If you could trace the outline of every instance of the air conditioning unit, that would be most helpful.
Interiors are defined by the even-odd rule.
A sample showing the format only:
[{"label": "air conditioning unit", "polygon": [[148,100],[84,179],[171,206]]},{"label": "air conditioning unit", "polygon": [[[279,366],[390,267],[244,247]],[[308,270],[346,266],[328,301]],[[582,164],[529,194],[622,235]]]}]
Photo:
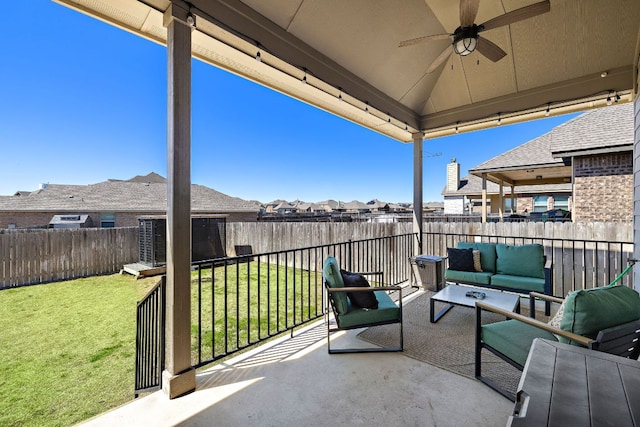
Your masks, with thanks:
[{"label": "air conditioning unit", "polygon": [[[202,261],[226,257],[226,215],[221,215],[192,216],[192,262]],[[139,262],[150,267],[157,267],[166,265],[166,216],[146,216],[139,218]]]}]

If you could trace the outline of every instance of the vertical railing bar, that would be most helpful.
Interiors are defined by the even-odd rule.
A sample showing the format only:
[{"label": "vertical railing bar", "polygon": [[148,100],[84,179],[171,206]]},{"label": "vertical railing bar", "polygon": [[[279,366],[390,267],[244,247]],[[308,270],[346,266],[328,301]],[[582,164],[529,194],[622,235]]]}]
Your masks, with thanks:
[{"label": "vertical railing bar", "polygon": [[198,280],[198,334],[197,338],[198,348],[198,363],[201,363],[202,359],[202,269],[200,265],[197,266]]},{"label": "vertical railing bar", "polygon": [[251,337],[251,294],[251,273],[249,268],[250,266],[249,262],[246,263],[247,269],[246,267],[247,273],[247,329],[247,342],[250,343],[252,342]]},{"label": "vertical railing bar", "polygon": [[211,328],[212,332],[211,345],[211,357],[214,358],[215,356],[215,346],[216,332],[215,325],[216,313],[215,304],[216,300],[215,295],[215,265],[212,261],[211,266],[211,314]]},{"label": "vertical railing bar", "polygon": [[236,269],[235,286],[235,290],[236,300],[235,305],[236,323],[235,327],[236,345],[235,349],[237,350],[240,346],[240,282],[240,277],[239,262],[236,262],[235,265]]},{"label": "vertical railing bar", "polygon": [[267,336],[271,336],[271,297],[271,257],[267,256]]},{"label": "vertical railing bar", "polygon": [[[259,342],[262,337],[262,318],[261,313],[262,301],[261,290],[262,286],[261,275],[261,264],[258,258],[257,269],[257,298],[258,302],[257,305],[257,323],[258,327],[257,338]],[[251,259],[247,259],[247,263],[249,263]]]},{"label": "vertical railing bar", "polygon": [[280,332],[280,275],[280,267],[279,252],[276,256],[276,332]]},{"label": "vertical railing bar", "polygon": [[229,306],[228,297],[228,265],[226,262],[224,265],[224,341],[225,343],[224,352],[227,353],[229,352],[229,336],[228,329],[229,325],[228,312]]}]

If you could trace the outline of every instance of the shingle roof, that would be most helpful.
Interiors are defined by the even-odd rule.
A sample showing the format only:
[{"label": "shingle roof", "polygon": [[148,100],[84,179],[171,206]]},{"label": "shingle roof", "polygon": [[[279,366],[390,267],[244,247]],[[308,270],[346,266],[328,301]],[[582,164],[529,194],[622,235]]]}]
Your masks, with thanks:
[{"label": "shingle roof", "polygon": [[634,108],[633,103],[624,103],[589,111],[553,129],[553,140],[551,146],[551,151],[556,157],[563,153],[598,149],[627,148],[632,149],[634,140]]},{"label": "shingle roof", "polygon": [[490,170],[510,168],[517,169],[528,167],[557,166],[563,166],[562,156],[575,152],[601,150],[632,149],[634,136],[633,121],[633,103],[623,103],[623,104],[592,110],[580,115],[565,123],[554,128],[547,133],[510,150],[474,167],[469,170],[477,173]]},{"label": "shingle roof", "polygon": [[[0,211],[79,211],[157,212],[166,210],[167,183],[132,181],[121,181],[109,180],[104,182],[88,185],[67,185],[51,184],[26,196],[0,196]],[[227,195],[201,185],[193,184],[191,188],[192,210],[199,212],[256,212],[260,209],[255,203]]]},{"label": "shingle roof", "polygon": [[557,165],[562,167],[563,163],[562,159],[557,159],[553,157],[551,152],[552,136],[552,131],[537,138],[525,143],[470,169],[476,171],[510,168],[536,167]]},{"label": "shingle roof", "polygon": [[[482,193],[482,178],[474,175],[469,175],[460,179],[460,188],[456,191],[446,191],[446,185],[441,194],[444,196],[477,195]],[[567,192],[571,192],[572,188],[572,183],[565,183],[561,184],[527,185],[514,187],[514,193],[522,194],[525,193],[538,193],[543,194],[548,193]],[[499,194],[499,184],[487,180],[487,194]],[[505,185],[503,192],[507,196],[510,192],[510,187]]]}]

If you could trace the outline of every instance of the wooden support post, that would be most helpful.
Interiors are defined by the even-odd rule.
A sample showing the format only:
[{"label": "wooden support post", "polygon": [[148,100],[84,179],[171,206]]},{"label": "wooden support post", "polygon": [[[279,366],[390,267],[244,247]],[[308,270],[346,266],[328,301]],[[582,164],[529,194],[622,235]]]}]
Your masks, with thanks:
[{"label": "wooden support post", "polygon": [[487,174],[483,172],[482,177],[482,218],[481,222],[486,224],[487,220]]},{"label": "wooden support post", "polygon": [[191,364],[191,336],[190,272],[191,254],[191,190],[190,173],[191,143],[191,35],[192,27],[187,21],[194,22],[187,4],[180,1],[172,1],[164,16],[164,24],[167,28],[168,91],[167,153],[168,159],[166,257],[167,255],[166,328],[165,369],[162,376],[162,388],[170,399],[195,391],[195,372]]},{"label": "wooden support post", "polygon": [[418,240],[416,243],[415,254],[423,254],[423,176],[423,136],[421,132],[413,133],[413,165],[414,171],[413,190],[413,232],[418,234]]}]

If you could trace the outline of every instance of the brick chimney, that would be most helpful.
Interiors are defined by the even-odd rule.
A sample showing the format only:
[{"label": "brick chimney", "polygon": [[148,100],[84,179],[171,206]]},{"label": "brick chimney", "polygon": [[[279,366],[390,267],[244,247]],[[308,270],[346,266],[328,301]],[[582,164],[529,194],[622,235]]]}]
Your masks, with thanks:
[{"label": "brick chimney", "polygon": [[460,185],[460,165],[457,163],[455,158],[452,158],[450,163],[447,166],[446,189],[446,191],[450,192],[458,190]]}]

